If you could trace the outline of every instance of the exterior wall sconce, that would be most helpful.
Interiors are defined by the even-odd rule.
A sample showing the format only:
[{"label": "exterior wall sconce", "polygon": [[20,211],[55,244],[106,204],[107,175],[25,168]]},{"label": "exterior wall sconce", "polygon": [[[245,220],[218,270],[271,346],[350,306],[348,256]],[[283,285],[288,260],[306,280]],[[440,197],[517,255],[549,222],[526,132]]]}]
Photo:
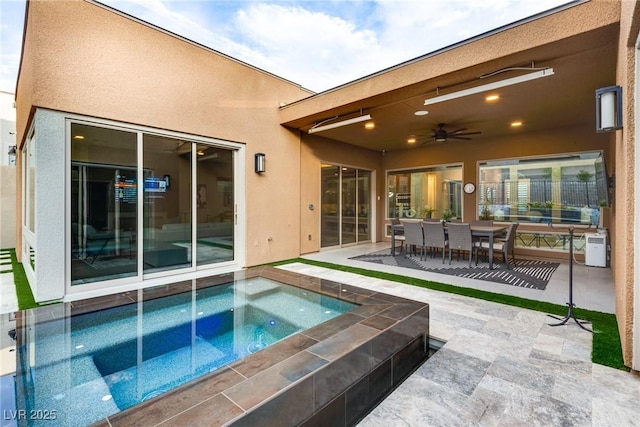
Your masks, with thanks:
[{"label": "exterior wall sconce", "polygon": [[622,128],[622,88],[619,86],[608,86],[610,87],[601,88],[596,90],[596,128],[597,132],[607,132],[617,130]]},{"label": "exterior wall sconce", "polygon": [[256,153],[254,157],[254,167],[255,173],[264,173],[266,170],[266,155],[263,153]]}]

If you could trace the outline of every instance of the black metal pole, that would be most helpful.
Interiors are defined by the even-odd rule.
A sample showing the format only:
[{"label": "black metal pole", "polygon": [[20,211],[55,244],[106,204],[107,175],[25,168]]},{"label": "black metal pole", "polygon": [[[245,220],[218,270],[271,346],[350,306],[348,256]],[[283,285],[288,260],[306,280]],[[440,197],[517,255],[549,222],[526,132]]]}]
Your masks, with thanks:
[{"label": "black metal pole", "polygon": [[[583,329],[589,332],[594,332],[582,325],[590,322],[577,319],[574,311],[575,305],[573,302],[573,256],[574,246],[573,242],[574,238],[574,226],[570,225],[568,229],[569,231],[569,242],[570,246],[569,251],[569,294],[568,311],[564,318],[562,318],[552,315],[547,315],[554,318],[561,321],[560,322],[548,325],[553,326],[560,326],[566,324],[571,318]],[[552,224],[548,225],[553,228]]]}]

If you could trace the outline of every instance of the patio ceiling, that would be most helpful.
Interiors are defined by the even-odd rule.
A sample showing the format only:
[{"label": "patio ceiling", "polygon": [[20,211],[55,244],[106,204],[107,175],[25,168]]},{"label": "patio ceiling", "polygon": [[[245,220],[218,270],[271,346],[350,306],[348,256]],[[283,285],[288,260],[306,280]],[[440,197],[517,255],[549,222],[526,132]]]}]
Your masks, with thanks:
[{"label": "patio ceiling", "polygon": [[[364,123],[357,123],[315,133],[320,136],[341,142],[379,151],[401,150],[416,147],[427,147],[431,144],[455,144],[459,140],[451,139],[444,143],[437,143],[429,139],[438,123],[445,123],[445,129],[450,131],[461,128],[482,133],[470,137],[480,146],[484,141],[525,132],[542,133],[569,127],[586,126],[595,130],[595,89],[615,84],[618,25],[609,25],[524,51],[469,66],[429,79],[370,96],[345,102],[354,92],[354,86],[362,85],[360,93],[366,94],[369,87],[373,93],[387,79],[392,82],[398,67],[292,104],[290,112],[283,109],[283,125],[300,130],[304,135],[315,124],[333,116],[340,116],[334,122],[369,113],[376,127],[371,130],[364,129]],[[488,78],[478,77],[508,67],[533,67],[537,68],[553,67],[554,75],[501,88],[490,92],[500,95],[499,100],[491,103],[485,101],[486,92],[425,106],[423,101],[436,96],[478,86],[528,73],[527,71],[507,71]],[[437,55],[416,61],[424,68],[438,62]],[[523,123],[521,127],[513,128],[510,123],[517,120]],[[420,110],[426,110],[429,114],[420,116],[413,114]],[[418,140],[411,145],[406,141],[413,136]],[[454,49],[441,55],[455,55]],[[469,64],[473,59],[465,58]]]}]

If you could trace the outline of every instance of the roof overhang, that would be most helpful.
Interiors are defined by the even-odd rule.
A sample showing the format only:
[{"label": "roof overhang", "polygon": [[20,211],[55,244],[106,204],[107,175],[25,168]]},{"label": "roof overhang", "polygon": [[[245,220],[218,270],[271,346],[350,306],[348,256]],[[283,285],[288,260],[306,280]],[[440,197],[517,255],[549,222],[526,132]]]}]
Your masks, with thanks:
[{"label": "roof overhang", "polygon": [[[483,132],[473,136],[474,140],[500,137],[513,132],[538,132],[573,126],[595,125],[595,89],[615,84],[620,12],[617,2],[580,2],[553,13],[453,46],[320,94],[304,99],[281,108],[281,124],[307,133],[309,129],[336,116],[336,121],[346,120],[369,113],[375,123],[374,130],[366,130],[361,122],[332,128],[315,134],[334,140],[375,150],[392,150],[408,148],[407,138],[414,136],[418,144],[427,141],[439,123],[445,123],[448,129],[466,128]],[[498,102],[488,103],[485,98],[489,91],[478,91],[426,106],[424,101],[442,95],[490,84],[501,86],[490,92],[500,95]],[[524,76],[541,69],[554,69],[551,76],[527,80]],[[509,125],[514,120],[521,120],[524,125],[516,130]],[[524,80],[515,84],[499,85],[509,79]],[[414,112],[427,110],[429,114],[417,116]]]}]

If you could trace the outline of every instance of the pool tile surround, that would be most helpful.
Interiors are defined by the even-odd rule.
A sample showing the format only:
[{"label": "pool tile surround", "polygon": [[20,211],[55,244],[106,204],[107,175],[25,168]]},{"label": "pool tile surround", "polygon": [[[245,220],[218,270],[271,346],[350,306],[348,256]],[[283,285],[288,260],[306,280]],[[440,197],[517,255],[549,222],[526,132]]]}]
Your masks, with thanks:
[{"label": "pool tile surround", "polygon": [[[196,280],[196,288],[200,289],[235,280],[263,277],[361,305],[350,312],[287,338],[263,350],[169,392],[111,416],[95,425],[183,425],[247,425],[268,419],[267,425],[319,425],[331,420],[331,425],[350,425],[366,414],[370,407],[363,406],[362,390],[366,391],[369,402],[376,403],[428,356],[429,305],[356,287],[268,267],[259,267],[240,272]],[[137,301],[138,290],[121,294],[68,303],[72,315],[128,304]],[[145,300],[193,290],[191,282],[181,282],[173,285],[142,290]],[[57,317],[60,310],[49,311],[43,306],[36,316],[44,321]]]}]

